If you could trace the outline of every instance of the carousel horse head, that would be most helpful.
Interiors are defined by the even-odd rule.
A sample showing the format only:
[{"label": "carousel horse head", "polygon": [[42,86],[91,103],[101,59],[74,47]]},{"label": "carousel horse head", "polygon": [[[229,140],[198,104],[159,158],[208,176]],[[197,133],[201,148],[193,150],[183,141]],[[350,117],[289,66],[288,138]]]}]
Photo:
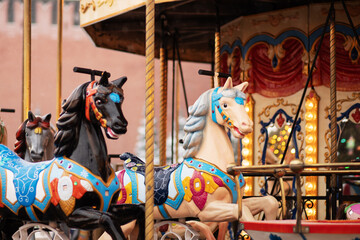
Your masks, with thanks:
[{"label": "carousel horse head", "polygon": [[203,136],[203,132],[208,120],[230,131],[233,136],[240,139],[253,131],[253,123],[245,110],[245,100],[246,100],[244,91],[245,91],[249,83],[245,82],[233,87],[232,79],[229,77],[223,87],[219,87],[209,90],[201,95],[195,103],[189,109],[189,117],[184,127],[186,133],[183,146],[185,150],[184,158],[193,157],[198,151],[201,145]]},{"label": "carousel horse head", "polygon": [[124,95],[122,87],[128,78],[124,77],[120,78],[111,82],[108,81],[108,76],[106,72],[104,72],[100,80],[83,84],[73,91],[69,98],[63,104],[63,111],[57,123],[57,126],[59,130],[55,138],[55,146],[56,144],[55,156],[70,156],[77,145],[80,135],[79,126],[86,122],[99,128],[103,128],[107,137],[111,139],[118,139],[119,135],[126,133],[128,123],[123,114],[121,107],[124,100]]},{"label": "carousel horse head", "polygon": [[30,110],[28,113],[28,119],[23,122],[20,126],[16,133],[15,152],[22,158],[27,161],[34,162],[42,161],[52,159],[54,156],[54,131],[50,125],[51,114],[50,113],[44,116],[35,116]]},{"label": "carousel horse head", "polygon": [[211,116],[213,121],[218,124],[223,126],[228,129],[234,137],[238,138],[242,138],[253,131],[253,122],[249,117],[245,110],[245,101],[246,99],[244,91],[245,91],[249,83],[244,82],[237,86],[233,87],[232,79],[229,77],[226,82],[222,88],[216,88],[212,91],[211,98]]}]

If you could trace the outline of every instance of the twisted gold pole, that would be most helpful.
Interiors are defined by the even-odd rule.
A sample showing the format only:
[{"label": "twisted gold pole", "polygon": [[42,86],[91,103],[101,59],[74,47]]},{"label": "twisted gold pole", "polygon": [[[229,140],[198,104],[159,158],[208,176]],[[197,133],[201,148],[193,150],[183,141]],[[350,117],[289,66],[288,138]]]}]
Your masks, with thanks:
[{"label": "twisted gold pole", "polygon": [[179,114],[180,110],[180,70],[179,61],[176,70],[176,79],[175,84],[176,82],[175,88],[176,92],[174,93],[176,94],[175,99],[176,106],[175,107],[175,149],[175,162],[178,163],[179,155],[179,124],[180,118]]},{"label": "twisted gold pole", "polygon": [[58,41],[57,58],[58,56],[57,62],[58,60],[57,69],[57,73],[56,94],[56,119],[58,119],[60,115],[61,111],[61,102],[62,104],[61,97],[61,91],[62,83],[61,85],[62,75],[62,37],[63,17],[63,8],[64,0],[58,0],[58,13],[57,17],[58,29],[57,27],[58,33]]},{"label": "twisted gold pole", "polygon": [[23,15],[24,13],[23,24],[23,79],[23,111],[22,118],[24,122],[26,120],[31,106],[31,0],[24,0],[24,10]]},{"label": "twisted gold pole", "polygon": [[337,160],[337,124],[336,115],[337,117],[336,108],[336,50],[335,21],[335,11],[332,7],[332,12],[330,26],[330,108],[331,112],[330,116],[331,136],[331,153],[330,158],[332,163],[336,162]]},{"label": "twisted gold pole", "polygon": [[154,53],[155,45],[154,47],[155,35],[155,0],[147,0],[146,3],[146,85],[145,99],[146,103],[145,116],[146,118],[145,135],[146,161],[146,171],[145,175],[146,191],[145,216],[145,239],[149,240],[153,239],[154,223],[153,211],[154,207],[154,160]]},{"label": "twisted gold pole", "polygon": [[[220,72],[220,33],[221,32],[217,31],[215,33],[215,47],[214,60],[215,64],[214,68],[215,72]],[[220,86],[219,78],[214,78],[214,80],[211,84],[211,88],[213,88],[215,85]],[[218,81],[217,84],[213,82],[216,81]]]},{"label": "twisted gold pole", "polygon": [[167,63],[165,55],[166,49],[162,47],[161,49],[160,47],[160,74],[161,72],[160,81],[160,112],[159,133],[159,155],[160,165],[164,166],[165,164],[166,166],[166,149],[167,117]]}]

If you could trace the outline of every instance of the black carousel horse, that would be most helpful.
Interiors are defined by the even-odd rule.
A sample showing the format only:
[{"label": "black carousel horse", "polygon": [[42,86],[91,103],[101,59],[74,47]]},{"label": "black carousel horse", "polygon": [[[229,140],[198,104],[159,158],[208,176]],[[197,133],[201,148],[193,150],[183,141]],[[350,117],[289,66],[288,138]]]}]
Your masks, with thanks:
[{"label": "black carousel horse", "polygon": [[[55,156],[53,160],[35,163],[26,162],[5,146],[0,144],[0,182],[2,191],[0,193],[0,215],[2,222],[0,226],[6,235],[14,231],[8,226],[10,222],[14,229],[20,226],[21,221],[44,222],[65,222],[69,227],[90,230],[101,227],[114,239],[125,239],[120,226],[136,219],[139,223],[139,238],[143,238],[145,226],[144,217],[144,206],[139,204],[129,204],[117,205],[116,201],[120,190],[120,184],[110,164],[104,137],[101,128],[103,128],[108,138],[116,139],[127,131],[127,122],[122,113],[121,106],[124,99],[122,87],[126,81],[126,77],[120,78],[112,82],[108,81],[109,73],[101,72],[101,79],[83,84],[76,88],[62,106],[63,110],[57,123],[58,131],[55,137]],[[94,80],[94,75],[99,75],[97,71],[89,70]],[[17,219],[19,224],[14,224]]]}]

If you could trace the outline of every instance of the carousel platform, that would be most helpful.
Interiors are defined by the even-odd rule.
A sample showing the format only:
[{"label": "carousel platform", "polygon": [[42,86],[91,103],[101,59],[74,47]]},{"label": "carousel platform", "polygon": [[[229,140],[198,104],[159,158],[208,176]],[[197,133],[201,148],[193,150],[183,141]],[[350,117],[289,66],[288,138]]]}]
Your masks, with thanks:
[{"label": "carousel platform", "polygon": [[296,240],[340,240],[338,239],[347,240],[360,240],[360,220],[319,220],[315,221],[305,220],[301,221],[301,233],[295,233],[296,224],[296,220],[274,220],[272,221],[253,221],[243,222],[245,230],[251,237],[254,240],[263,240],[267,239],[272,240],[283,240],[287,239]]}]

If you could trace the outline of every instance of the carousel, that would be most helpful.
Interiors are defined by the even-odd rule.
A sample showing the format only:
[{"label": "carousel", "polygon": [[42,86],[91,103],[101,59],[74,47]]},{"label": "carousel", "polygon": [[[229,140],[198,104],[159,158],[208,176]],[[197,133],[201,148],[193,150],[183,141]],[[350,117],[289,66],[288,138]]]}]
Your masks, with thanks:
[{"label": "carousel", "polygon": [[[125,134],[127,126],[126,113],[122,111],[125,77],[112,79],[111,74],[103,70],[74,67],[74,72],[89,75],[90,81],[79,85],[61,105],[59,92],[57,129],[56,133],[49,125],[51,115],[36,116],[29,110],[29,46],[25,44],[29,36],[26,12],[28,6],[24,0],[24,116],[28,116],[17,134],[16,150],[12,151],[4,145],[6,130],[0,119],[0,183],[2,187],[0,198],[1,233],[3,237],[17,239],[79,239],[79,235],[102,239],[350,239],[360,239],[360,38],[360,3],[356,1],[294,1],[285,5],[278,1],[180,1],[94,1],[80,0],[80,23],[96,46],[144,55],[146,63],[145,96],[145,160],[128,151],[119,155],[123,163],[117,170],[111,166],[104,138],[115,140]],[[166,127],[169,61],[179,68],[188,116],[184,126],[185,136],[172,143],[184,147],[184,155],[166,165]],[[187,103],[181,61],[209,63],[209,69],[199,69],[199,78],[208,78],[209,89],[199,96],[194,103]],[[159,166],[154,166],[154,65],[156,56],[160,59],[161,102],[159,132]],[[32,138],[41,136],[51,140],[49,147],[41,143],[42,150],[50,154],[44,158],[24,152]],[[58,48],[59,63],[58,86],[61,90],[61,39]],[[59,0],[59,37],[61,33],[62,0]],[[37,140],[38,144],[49,140]]]}]

